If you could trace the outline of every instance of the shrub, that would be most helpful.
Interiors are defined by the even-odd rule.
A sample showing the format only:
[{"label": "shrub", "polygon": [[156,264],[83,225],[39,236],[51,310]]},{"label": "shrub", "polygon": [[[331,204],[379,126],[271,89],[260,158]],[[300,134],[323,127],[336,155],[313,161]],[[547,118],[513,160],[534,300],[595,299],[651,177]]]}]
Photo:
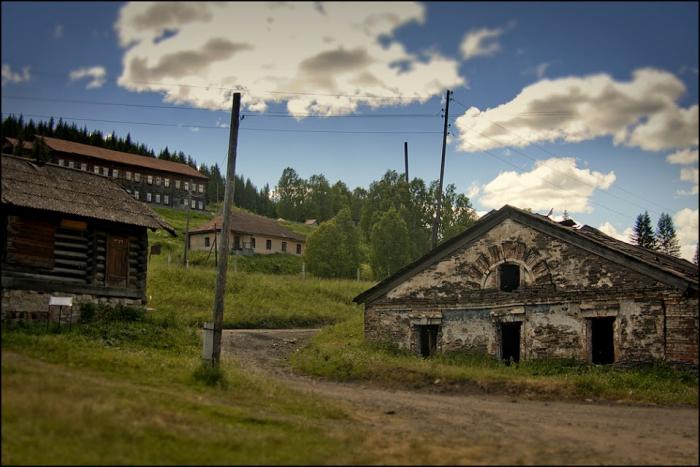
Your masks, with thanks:
[{"label": "shrub", "polygon": [[80,323],[88,323],[96,321],[102,321],[106,322],[119,321],[127,322],[140,321],[144,320],[146,311],[143,307],[127,306],[119,304],[115,306],[103,304],[85,303],[80,306]]}]

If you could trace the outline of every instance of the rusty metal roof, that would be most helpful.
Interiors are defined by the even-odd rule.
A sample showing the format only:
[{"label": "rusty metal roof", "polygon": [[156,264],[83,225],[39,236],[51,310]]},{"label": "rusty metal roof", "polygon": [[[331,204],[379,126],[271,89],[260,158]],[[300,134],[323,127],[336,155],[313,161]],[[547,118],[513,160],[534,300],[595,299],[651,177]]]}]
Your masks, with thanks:
[{"label": "rusty metal roof", "polygon": [[44,210],[130,225],[143,226],[154,230],[162,228],[175,235],[174,229],[148,206],[136,200],[121,187],[107,178],[80,170],[61,167],[53,164],[37,165],[30,160],[25,158],[2,154],[2,189],[1,200],[3,205]]},{"label": "rusty metal roof", "polygon": [[[127,153],[99,147],[51,137],[41,136],[51,150],[61,152],[80,155],[102,160],[113,162],[155,170],[173,173],[189,177],[206,180],[208,178],[191,167],[185,164],[139,155]],[[17,139],[8,137],[7,139],[14,147],[17,143]],[[32,143],[26,141],[23,145],[31,147]]]}]

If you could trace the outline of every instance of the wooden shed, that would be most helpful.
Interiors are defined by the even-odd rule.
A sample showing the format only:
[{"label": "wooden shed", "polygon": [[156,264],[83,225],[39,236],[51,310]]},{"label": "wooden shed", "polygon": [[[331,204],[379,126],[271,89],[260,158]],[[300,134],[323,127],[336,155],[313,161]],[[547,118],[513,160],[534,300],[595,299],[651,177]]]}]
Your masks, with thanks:
[{"label": "wooden shed", "polygon": [[2,319],[35,319],[45,317],[50,295],[73,296],[74,303],[95,302],[139,305],[145,303],[148,247],[147,230],[163,228],[174,235],[174,230],[149,207],[135,200],[122,188],[108,179],[80,170],[60,167],[52,164],[38,165],[24,158],[2,155],[2,192],[0,208],[2,215],[0,230],[2,237]]}]

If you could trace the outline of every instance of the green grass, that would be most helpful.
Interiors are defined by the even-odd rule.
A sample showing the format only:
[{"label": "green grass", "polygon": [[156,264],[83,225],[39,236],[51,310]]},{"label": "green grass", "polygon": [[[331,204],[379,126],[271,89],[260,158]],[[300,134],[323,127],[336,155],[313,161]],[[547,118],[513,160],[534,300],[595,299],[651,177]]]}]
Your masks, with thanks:
[{"label": "green grass", "polygon": [[[312,327],[336,323],[362,314],[362,307],[351,302],[355,296],[370,287],[372,283],[361,281],[320,279],[307,276],[305,280],[299,275],[276,275],[257,273],[233,272],[229,269],[225,298],[224,327],[229,328],[275,328]],[[198,267],[183,268],[165,263],[161,258],[150,262],[147,290],[149,299],[148,306],[170,315],[178,321],[199,326],[201,322],[211,321],[216,273],[214,268]]]},{"label": "green grass", "polygon": [[429,359],[423,359],[406,352],[365,342],[363,334],[362,314],[324,330],[312,339],[311,345],[292,355],[292,363],[296,369],[305,373],[337,380],[362,380],[419,387],[432,385],[439,379],[441,385],[459,385],[482,392],[523,394],[529,397],[581,399],[588,398],[639,403],[698,405],[698,381],[695,375],[659,364],[645,368],[624,370],[608,366],[592,366],[571,361],[551,360],[531,361],[509,366],[487,357],[460,354],[439,355]]},{"label": "green grass", "polygon": [[[165,229],[160,229],[154,232],[149,230],[148,233],[149,247],[153,245],[161,245],[162,249],[162,254],[167,255],[168,251],[173,255],[181,255],[184,248],[184,235],[187,219],[187,210],[181,209],[151,206],[159,215],[175,229],[177,233],[177,237],[172,237]],[[207,211],[203,211],[190,210],[190,228],[192,229],[210,220],[214,217],[213,213]]]},{"label": "green grass", "polygon": [[[246,256],[240,255],[229,256],[229,269],[244,272],[254,272],[270,274],[301,275],[304,259],[302,256],[280,253],[275,254]],[[190,266],[196,266],[214,268],[216,265],[214,252],[202,251],[191,251],[188,257]]]},{"label": "green grass", "polygon": [[46,331],[43,326],[2,327],[2,464],[237,464],[267,463],[303,464],[365,462],[369,460],[358,447],[362,440],[362,434],[336,429],[346,423],[347,415],[335,406],[289,390],[243,371],[232,361],[225,359],[222,363],[224,384],[209,385],[199,369],[199,339],[193,329],[173,324],[168,316],[156,313],[142,321],[126,323],[104,322],[73,326],[71,331]]},{"label": "green grass", "polygon": [[298,222],[284,220],[279,222],[280,225],[293,232],[298,234],[303,235],[307,238],[312,233],[316,230],[318,226],[313,226]]}]

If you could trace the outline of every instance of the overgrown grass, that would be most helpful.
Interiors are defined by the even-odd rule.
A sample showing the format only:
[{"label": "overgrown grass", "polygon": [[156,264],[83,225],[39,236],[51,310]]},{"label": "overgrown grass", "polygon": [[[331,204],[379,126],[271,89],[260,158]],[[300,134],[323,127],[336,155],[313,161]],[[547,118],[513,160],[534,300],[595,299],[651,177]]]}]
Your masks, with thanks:
[{"label": "overgrown grass", "polygon": [[[181,209],[151,206],[159,215],[175,229],[177,233],[177,237],[172,237],[165,229],[160,229],[154,232],[148,230],[149,247],[153,245],[161,245],[163,254],[179,255],[180,261],[182,253],[184,249],[184,235],[187,218],[187,210]],[[203,211],[190,210],[190,230],[203,224],[214,217],[213,213],[207,211]]]},{"label": "overgrown grass", "polygon": [[[289,254],[279,253],[274,254],[249,256],[237,255],[233,255],[229,257],[229,269],[233,271],[262,273],[271,274],[296,275],[301,276],[302,272],[303,257]],[[216,259],[214,252],[202,251],[193,251],[188,254],[188,258],[190,266],[196,266],[212,268],[216,267]]]},{"label": "overgrown grass", "polygon": [[[357,448],[362,436],[329,428],[346,419],[345,413],[326,402],[320,402],[244,372],[228,359],[222,362],[222,372],[212,379],[211,371],[204,374],[200,371],[199,340],[193,329],[172,324],[161,316],[147,315],[144,320],[128,322],[101,321],[48,331],[42,325],[2,326],[2,458],[4,464],[242,464],[262,463],[302,464],[364,462],[368,460]],[[205,384],[223,378],[227,384]]]},{"label": "overgrown grass", "polygon": [[344,322],[323,330],[313,339],[310,345],[292,356],[292,363],[296,369],[309,374],[337,380],[370,380],[393,384],[416,386],[434,386],[437,379],[442,386],[457,384],[482,392],[515,393],[533,397],[582,399],[587,398],[639,403],[698,405],[698,380],[694,375],[659,364],[643,368],[625,370],[609,366],[594,366],[566,360],[548,360],[530,361],[507,366],[491,358],[455,353],[424,359],[391,347],[372,345],[364,341],[362,316],[358,315]]},{"label": "overgrown grass", "polygon": [[308,236],[316,230],[318,226],[313,226],[298,222],[284,220],[279,222],[279,224],[289,230],[295,233],[303,235],[308,238]]},{"label": "overgrown grass", "polygon": [[[370,282],[346,280],[331,280],[308,277],[304,279],[299,275],[275,275],[256,273],[233,272],[229,269],[225,299],[224,328],[274,328],[311,327],[336,323],[362,313],[361,307],[351,302],[354,297],[371,286]],[[211,317],[215,287],[216,270],[212,268],[191,267],[187,269],[167,264],[160,259],[149,263],[148,288],[149,306],[161,312],[170,314],[180,321],[198,326],[203,322],[211,321]]]}]

